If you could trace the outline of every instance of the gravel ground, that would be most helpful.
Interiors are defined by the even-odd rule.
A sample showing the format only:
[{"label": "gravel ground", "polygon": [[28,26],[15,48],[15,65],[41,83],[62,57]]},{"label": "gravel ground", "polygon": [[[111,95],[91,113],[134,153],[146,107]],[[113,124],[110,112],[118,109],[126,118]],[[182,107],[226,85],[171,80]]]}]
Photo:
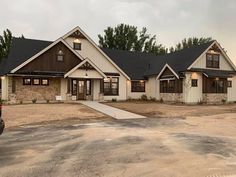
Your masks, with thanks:
[{"label": "gravel ground", "polygon": [[[228,122],[227,119],[214,119],[204,122],[202,118],[191,120],[178,118],[168,119],[162,118],[158,119],[154,118],[146,118],[148,119],[128,120],[114,120],[92,121],[65,120],[53,122],[53,121],[48,124],[40,124],[26,125],[9,129],[0,137],[0,177],[59,177],[72,176],[89,177],[94,176],[115,177],[119,176],[136,177],[152,177],[161,176],[176,177],[223,176],[236,174],[236,132],[231,130],[235,129],[235,118]],[[222,135],[220,129],[222,128],[226,133]]]}]

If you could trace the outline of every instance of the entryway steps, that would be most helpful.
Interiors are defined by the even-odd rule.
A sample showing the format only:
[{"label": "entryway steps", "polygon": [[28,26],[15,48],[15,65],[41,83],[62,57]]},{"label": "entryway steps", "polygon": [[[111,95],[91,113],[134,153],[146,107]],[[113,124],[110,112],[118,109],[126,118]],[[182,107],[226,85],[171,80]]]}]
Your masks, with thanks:
[{"label": "entryway steps", "polygon": [[96,101],[80,101],[78,102],[89,107],[103,113],[116,119],[134,119],[147,118],[144,116],[136,114],[126,111],[116,108],[103,104],[100,103]]}]

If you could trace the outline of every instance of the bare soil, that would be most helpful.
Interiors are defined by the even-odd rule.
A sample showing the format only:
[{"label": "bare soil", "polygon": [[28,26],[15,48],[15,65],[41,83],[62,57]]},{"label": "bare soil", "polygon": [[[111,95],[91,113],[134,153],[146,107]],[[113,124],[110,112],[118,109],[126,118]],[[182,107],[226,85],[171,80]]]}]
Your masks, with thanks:
[{"label": "bare soil", "polygon": [[136,101],[138,102],[111,102],[103,103],[117,108],[123,109],[134,113],[135,113],[149,117],[158,118],[177,118],[175,117],[182,118],[192,117],[207,116],[213,116],[226,113],[228,114],[232,114],[232,116],[236,116],[236,104],[222,105],[182,105],[166,104],[162,104],[154,102],[140,102]]},{"label": "bare soil", "polygon": [[26,124],[29,124],[43,122],[47,122],[59,120],[63,120],[76,119],[82,120],[87,119],[100,119],[104,118],[105,115],[87,107],[83,105],[79,104],[24,104],[20,105],[4,105],[3,108],[3,114],[2,116],[5,122],[6,126],[6,128],[18,126]]}]

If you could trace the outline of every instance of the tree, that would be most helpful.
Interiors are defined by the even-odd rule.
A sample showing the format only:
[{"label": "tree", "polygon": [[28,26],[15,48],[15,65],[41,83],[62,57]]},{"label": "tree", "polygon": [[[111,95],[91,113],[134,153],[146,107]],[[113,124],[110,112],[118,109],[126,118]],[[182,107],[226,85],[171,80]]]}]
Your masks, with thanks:
[{"label": "tree", "polygon": [[188,38],[184,38],[181,42],[177,43],[175,47],[170,47],[169,50],[170,53],[177,51],[179,51],[183,49],[188,48],[199,45],[212,41],[212,38],[210,37],[206,38],[200,37],[202,38],[191,37],[190,38],[186,39]]},{"label": "tree", "polygon": [[12,34],[10,30],[8,29],[7,29],[3,31],[3,36],[0,36],[0,62],[3,58],[7,58],[9,54],[12,41]]},{"label": "tree", "polygon": [[123,50],[134,51],[145,52],[149,53],[160,54],[167,53],[167,49],[162,45],[161,44],[157,44],[156,39],[156,35],[152,36],[149,34],[147,34],[147,28],[142,28],[142,30],[138,32],[138,31],[137,27],[125,24],[120,24],[115,27],[116,28],[110,27],[108,27],[108,28],[104,30],[104,36],[100,35],[101,34],[98,35],[100,48],[101,47],[106,48]]}]

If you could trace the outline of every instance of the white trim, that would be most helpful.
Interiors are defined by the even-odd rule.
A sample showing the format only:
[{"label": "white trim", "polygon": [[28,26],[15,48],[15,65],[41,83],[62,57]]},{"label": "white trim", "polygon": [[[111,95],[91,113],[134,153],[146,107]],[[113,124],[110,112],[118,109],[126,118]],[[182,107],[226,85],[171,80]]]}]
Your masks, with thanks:
[{"label": "white trim", "polygon": [[221,50],[221,52],[223,55],[227,60],[233,69],[236,70],[236,67],[228,56],[217,41],[214,41],[200,56],[186,69],[189,70],[190,70],[196,62],[206,54],[212,46],[216,44],[219,49]]},{"label": "white trim", "polygon": [[68,37],[73,33],[78,30],[79,32],[83,34],[88,41],[101,53],[113,66],[115,66],[116,69],[120,72],[129,80],[130,80],[130,77],[117,65],[103,52],[91,38],[79,27],[77,26],[62,37],[64,39]]},{"label": "white trim", "polygon": [[157,81],[159,78],[166,68],[170,69],[173,74],[179,79],[179,77],[173,69],[166,63],[164,67],[163,67],[161,71],[158,75],[156,79]]},{"label": "white trim", "polygon": [[47,47],[42,50],[27,60],[12,70],[11,71],[10,73],[14,73],[23,67],[27,64],[29,63],[41,55],[54,46],[60,42],[61,42],[70,50],[80,59],[83,60],[83,57],[78,53],[71,48],[70,45],[61,38],[59,38]]},{"label": "white trim", "polygon": [[81,66],[87,62],[91,64],[99,73],[100,74],[105,78],[106,78],[106,76],[93,62],[88,58],[87,58],[84,60],[76,66],[70,70],[70,71],[65,74],[64,77],[65,78],[69,76],[71,74]]}]

